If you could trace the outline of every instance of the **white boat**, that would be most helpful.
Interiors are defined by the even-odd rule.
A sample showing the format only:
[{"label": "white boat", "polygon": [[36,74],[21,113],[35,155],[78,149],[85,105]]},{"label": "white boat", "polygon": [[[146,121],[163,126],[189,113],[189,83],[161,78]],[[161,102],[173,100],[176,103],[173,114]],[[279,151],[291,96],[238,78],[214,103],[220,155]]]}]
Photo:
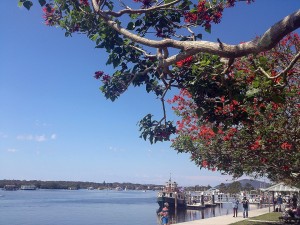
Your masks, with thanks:
[{"label": "white boat", "polygon": [[195,203],[185,205],[187,206],[187,209],[201,209],[205,208],[205,205],[203,205],[200,203],[197,202]]},{"label": "white boat", "polygon": [[258,192],[259,191],[253,190],[251,190],[249,195],[248,198],[249,204],[258,204],[260,203],[260,199],[261,197]]},{"label": "white boat", "polygon": [[37,189],[35,185],[21,185],[21,188],[19,189],[24,190],[36,190]]}]

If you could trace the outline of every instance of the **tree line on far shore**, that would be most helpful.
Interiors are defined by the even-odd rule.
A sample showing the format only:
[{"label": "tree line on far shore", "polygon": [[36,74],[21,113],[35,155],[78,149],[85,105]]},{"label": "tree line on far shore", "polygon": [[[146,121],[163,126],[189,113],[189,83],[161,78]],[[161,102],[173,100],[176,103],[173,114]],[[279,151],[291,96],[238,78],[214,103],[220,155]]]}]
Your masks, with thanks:
[{"label": "tree line on far shore", "polygon": [[160,189],[163,185],[145,184],[121,183],[116,182],[112,183],[107,183],[104,181],[101,183],[92,182],[72,181],[48,181],[32,180],[26,181],[28,180],[0,180],[0,188],[4,188],[5,185],[15,185],[17,189],[18,188],[19,188],[23,185],[33,185],[40,189],[86,189],[90,188],[103,190],[101,189],[115,189],[117,188],[131,190],[151,190]]},{"label": "tree line on far shore", "polygon": [[[101,183],[92,182],[74,181],[51,181],[29,180],[30,181],[24,180],[0,180],[0,188],[4,188],[5,185],[14,185],[18,189],[23,185],[34,185],[36,188],[41,189],[86,189],[92,188],[102,190],[108,189],[131,190],[161,190],[163,187],[163,185],[149,184],[135,184],[127,182],[125,183],[114,182],[112,183],[108,183],[104,181]],[[220,192],[225,193],[238,193],[242,191],[248,192],[252,190],[258,189],[254,183],[250,180],[244,180],[240,181],[236,181],[229,183],[217,185],[216,187]],[[185,191],[206,191],[213,187],[207,184],[207,186],[203,185],[196,185],[194,186],[183,187]],[[266,186],[270,184],[265,183]]]}]

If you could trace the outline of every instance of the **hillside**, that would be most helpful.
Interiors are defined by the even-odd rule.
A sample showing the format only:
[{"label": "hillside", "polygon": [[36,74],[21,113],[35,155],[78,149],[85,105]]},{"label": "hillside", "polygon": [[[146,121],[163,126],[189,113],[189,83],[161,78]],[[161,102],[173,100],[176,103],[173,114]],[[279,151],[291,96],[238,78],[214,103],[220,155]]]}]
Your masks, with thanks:
[{"label": "hillside", "polygon": [[[258,181],[260,180],[248,179],[241,179],[243,180],[239,180],[228,183],[225,183],[226,187],[230,186],[233,183],[238,181],[244,189],[244,187],[245,187],[247,183],[251,185],[256,189],[262,188],[266,188],[270,186],[271,186],[271,184],[266,182]],[[219,185],[218,185],[214,188],[218,188],[221,186]]]}]

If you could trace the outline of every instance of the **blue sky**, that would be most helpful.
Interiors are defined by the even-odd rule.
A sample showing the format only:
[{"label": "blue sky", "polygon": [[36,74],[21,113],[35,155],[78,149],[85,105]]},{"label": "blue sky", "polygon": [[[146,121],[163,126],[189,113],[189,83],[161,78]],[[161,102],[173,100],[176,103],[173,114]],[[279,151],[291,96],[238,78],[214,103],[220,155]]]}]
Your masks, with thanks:
[{"label": "blue sky", "polygon": [[[94,71],[101,70],[111,74],[113,69],[105,65],[107,55],[104,51],[94,48],[94,43],[81,35],[75,35],[71,38],[64,37],[63,31],[58,28],[48,27],[43,24],[42,12],[38,4],[29,12],[24,8],[17,8],[17,0],[3,0],[0,18],[1,31],[0,38],[0,179],[89,181],[96,182],[122,182],[163,184],[170,176],[181,185],[213,185],[231,181],[231,177],[222,175],[218,172],[200,170],[191,162],[187,154],[179,154],[169,147],[171,143],[159,143],[152,145],[139,138],[137,122],[150,111],[159,120],[162,113],[160,104],[153,95],[146,94],[143,88],[132,88],[118,100],[114,102],[105,99],[99,90],[99,82],[93,78]],[[234,44],[252,39],[265,31],[273,24],[300,7],[299,0],[259,0],[249,6],[243,3],[234,8],[226,10],[223,21],[220,25],[212,27],[212,35],[204,34],[203,39],[212,40],[219,38],[226,43]],[[174,118],[172,112],[168,112],[170,118]]]}]

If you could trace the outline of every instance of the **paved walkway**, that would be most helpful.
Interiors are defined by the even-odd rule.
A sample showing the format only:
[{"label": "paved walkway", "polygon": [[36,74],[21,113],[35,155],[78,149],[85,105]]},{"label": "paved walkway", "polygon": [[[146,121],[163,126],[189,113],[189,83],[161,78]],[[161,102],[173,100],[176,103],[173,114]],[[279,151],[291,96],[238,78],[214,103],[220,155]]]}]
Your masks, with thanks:
[{"label": "paved walkway", "polygon": [[[177,225],[226,225],[234,223],[240,221],[244,220],[242,212],[238,212],[238,217],[233,217],[233,214],[221,216],[213,217],[205,219],[190,221],[181,223],[177,223]],[[251,219],[251,217],[255,217],[264,214],[269,213],[269,207],[265,208],[259,209],[249,211],[249,218],[247,219]],[[272,209],[271,207],[271,211],[272,213]]]}]

